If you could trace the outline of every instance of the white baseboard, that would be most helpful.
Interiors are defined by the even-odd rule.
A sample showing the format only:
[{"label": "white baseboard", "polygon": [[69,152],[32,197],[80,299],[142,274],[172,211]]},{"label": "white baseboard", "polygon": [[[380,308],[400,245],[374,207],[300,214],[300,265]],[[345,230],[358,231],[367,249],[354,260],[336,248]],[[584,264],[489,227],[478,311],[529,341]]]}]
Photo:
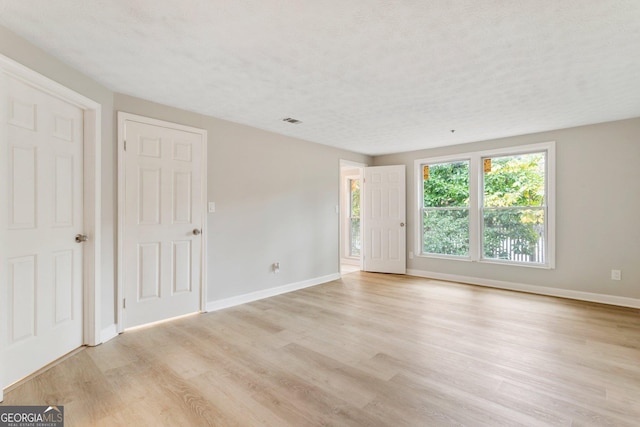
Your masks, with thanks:
[{"label": "white baseboard", "polygon": [[360,259],[348,258],[341,258],[341,264],[345,264],[349,265],[360,266]]},{"label": "white baseboard", "polygon": [[219,310],[239,305],[274,296],[294,291],[340,279],[342,277],[338,272],[333,274],[324,276],[299,282],[289,284],[277,287],[249,293],[219,300],[211,301],[207,303],[206,310],[208,312]]},{"label": "white baseboard", "polygon": [[104,343],[112,339],[118,335],[116,324],[112,324],[101,330],[100,336],[101,340],[101,343]]},{"label": "white baseboard", "polygon": [[571,290],[530,285],[511,282],[487,279],[451,274],[432,272],[420,270],[408,269],[407,274],[413,276],[464,283],[482,286],[530,293],[564,298],[619,306],[635,308],[640,308],[640,299],[601,294]]}]

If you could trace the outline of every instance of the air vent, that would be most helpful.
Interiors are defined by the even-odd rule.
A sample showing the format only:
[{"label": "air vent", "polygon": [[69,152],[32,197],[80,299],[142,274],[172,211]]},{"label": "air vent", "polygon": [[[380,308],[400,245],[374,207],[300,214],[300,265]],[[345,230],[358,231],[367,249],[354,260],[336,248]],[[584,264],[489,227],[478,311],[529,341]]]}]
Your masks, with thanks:
[{"label": "air vent", "polygon": [[293,124],[298,124],[302,123],[301,121],[293,118],[287,117],[288,118],[283,118],[282,121],[287,122]]}]

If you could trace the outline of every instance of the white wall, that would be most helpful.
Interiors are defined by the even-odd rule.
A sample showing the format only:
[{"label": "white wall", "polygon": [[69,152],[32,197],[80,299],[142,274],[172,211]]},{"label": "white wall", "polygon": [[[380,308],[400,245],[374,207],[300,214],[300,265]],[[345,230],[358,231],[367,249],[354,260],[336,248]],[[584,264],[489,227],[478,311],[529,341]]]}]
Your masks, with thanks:
[{"label": "white wall", "polygon": [[[417,219],[418,205],[415,195],[414,160],[429,157],[548,141],[556,141],[557,164],[557,221],[556,268],[552,270],[428,258],[416,258],[407,260],[409,269],[569,290],[638,299],[640,295],[640,135],[640,119],[626,120],[448,147],[375,157],[374,165],[406,164],[407,170],[408,251],[414,251],[416,240],[414,224]],[[610,281],[610,269],[622,269],[622,281]]]},{"label": "white wall", "polygon": [[[362,162],[371,161],[369,157],[295,139],[215,119],[208,118],[205,122],[212,138],[209,148],[209,198],[216,202],[217,212],[209,217],[209,300],[216,300],[269,288],[339,273],[339,215],[335,208],[340,204],[340,159]],[[280,273],[276,275],[271,272],[271,263],[280,262]]]}]

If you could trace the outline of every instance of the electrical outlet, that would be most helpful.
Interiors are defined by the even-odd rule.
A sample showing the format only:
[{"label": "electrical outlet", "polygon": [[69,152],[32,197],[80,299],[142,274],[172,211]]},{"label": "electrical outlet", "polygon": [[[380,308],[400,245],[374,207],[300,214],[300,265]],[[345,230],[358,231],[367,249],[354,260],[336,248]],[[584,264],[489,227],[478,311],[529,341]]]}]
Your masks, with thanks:
[{"label": "electrical outlet", "polygon": [[278,274],[280,271],[280,266],[279,262],[276,262],[272,264],[272,270],[274,274]]},{"label": "electrical outlet", "polygon": [[617,281],[621,280],[621,270],[611,270],[611,280],[615,280]]}]

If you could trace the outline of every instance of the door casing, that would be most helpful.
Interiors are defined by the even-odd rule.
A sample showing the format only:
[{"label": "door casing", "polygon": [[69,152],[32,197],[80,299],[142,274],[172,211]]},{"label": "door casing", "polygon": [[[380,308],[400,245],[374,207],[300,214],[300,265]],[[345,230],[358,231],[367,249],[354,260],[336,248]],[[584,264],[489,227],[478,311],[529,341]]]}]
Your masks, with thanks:
[{"label": "door casing", "polygon": [[125,195],[126,171],[125,144],[126,138],[125,131],[126,121],[130,120],[152,125],[201,134],[203,139],[202,155],[203,159],[202,170],[202,186],[201,197],[203,209],[201,213],[202,217],[201,262],[201,278],[199,286],[200,292],[200,312],[206,312],[207,270],[206,266],[207,254],[207,217],[206,213],[207,199],[207,134],[206,130],[120,111],[117,113],[118,121],[118,233],[117,256],[118,261],[117,276],[117,292],[116,296],[117,316],[116,328],[118,333],[124,332],[123,309],[124,287],[124,264],[125,220]]},{"label": "door casing", "polygon": [[360,260],[362,259],[362,255],[358,256],[353,256],[350,254],[351,244],[350,230],[351,190],[348,183],[352,180],[356,180],[360,181],[360,185],[362,185],[362,178],[361,173],[357,175],[346,175],[341,177],[342,181],[342,189],[343,195],[342,199],[343,205],[341,212],[342,217],[341,224],[343,232],[341,234],[341,263],[351,264],[360,266]]},{"label": "door casing", "polygon": [[[94,101],[5,56],[0,54],[0,72],[16,78],[37,89],[78,107],[83,110],[83,130],[84,134],[83,155],[83,213],[84,229],[89,239],[83,246],[83,345],[94,346],[101,343],[100,299],[101,293],[101,177],[101,105]],[[8,384],[0,384],[0,401],[3,401],[3,388]],[[4,104],[0,108],[7,108]]]},{"label": "door casing", "polygon": [[[344,243],[345,238],[344,234],[346,233],[345,226],[346,220],[345,216],[346,209],[345,204],[347,203],[344,185],[342,178],[342,171],[345,169],[358,169],[360,173],[361,185],[361,196],[363,183],[362,181],[364,168],[368,166],[366,164],[342,159],[341,158],[339,166],[339,180],[340,184],[339,189],[339,200],[340,202],[338,219],[339,223],[338,225],[339,231],[338,239],[339,243],[338,258],[338,272],[340,272],[341,264],[343,260],[342,254],[343,254],[345,244]],[[363,257],[361,252],[358,262],[361,271],[363,268]],[[361,231],[361,246],[364,245],[364,237]],[[361,229],[362,231],[362,221],[361,223]],[[361,200],[361,207],[362,205],[362,198]],[[362,214],[361,216],[361,222],[362,220]]]}]

